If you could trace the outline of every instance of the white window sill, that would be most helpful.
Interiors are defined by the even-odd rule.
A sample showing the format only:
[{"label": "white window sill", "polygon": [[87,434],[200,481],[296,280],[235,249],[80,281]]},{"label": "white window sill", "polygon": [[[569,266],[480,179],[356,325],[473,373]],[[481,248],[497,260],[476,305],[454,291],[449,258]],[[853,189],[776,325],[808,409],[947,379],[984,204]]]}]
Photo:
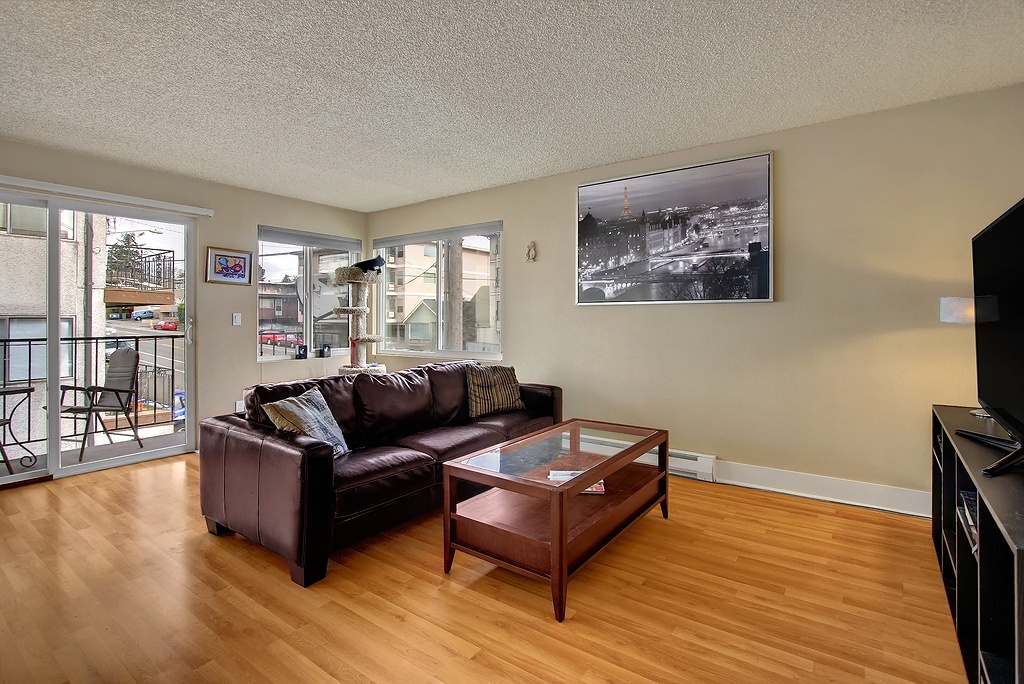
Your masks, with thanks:
[{"label": "white window sill", "polygon": [[375,356],[386,357],[399,357],[423,359],[429,359],[435,361],[455,361],[459,360],[502,361],[504,356],[499,352],[480,352],[448,351],[430,352],[406,350],[378,350]]}]

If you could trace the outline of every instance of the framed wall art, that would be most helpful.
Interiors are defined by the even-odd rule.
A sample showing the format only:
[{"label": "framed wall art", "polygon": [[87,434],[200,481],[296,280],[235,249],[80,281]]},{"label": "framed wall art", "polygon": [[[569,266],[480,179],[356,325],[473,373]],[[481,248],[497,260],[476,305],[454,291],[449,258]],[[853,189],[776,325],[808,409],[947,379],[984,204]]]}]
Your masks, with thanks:
[{"label": "framed wall art", "polygon": [[577,305],[747,301],[772,301],[772,263],[771,152],[578,186]]},{"label": "framed wall art", "polygon": [[253,256],[251,252],[233,250],[216,247],[207,247],[207,265],[206,282],[245,285],[251,285],[252,265]]}]

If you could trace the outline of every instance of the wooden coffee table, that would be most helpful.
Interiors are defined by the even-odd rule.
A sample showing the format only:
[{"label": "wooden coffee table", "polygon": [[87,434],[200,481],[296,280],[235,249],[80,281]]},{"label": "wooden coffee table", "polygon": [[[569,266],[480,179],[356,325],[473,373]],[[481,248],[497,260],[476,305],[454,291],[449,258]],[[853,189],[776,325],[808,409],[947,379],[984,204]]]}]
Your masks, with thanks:
[{"label": "wooden coffee table", "polygon": [[[615,537],[660,503],[663,516],[668,517],[667,482],[668,432],[664,430],[574,419],[443,464],[444,573],[450,572],[455,551],[460,550],[526,576],[550,583],[556,620],[565,619],[567,581]],[[490,485],[492,489],[457,503],[457,480]],[[637,458],[657,448],[658,466],[635,462]],[[552,471],[581,471],[566,481],[548,479]],[[583,493],[588,487],[603,479],[604,494]]]}]

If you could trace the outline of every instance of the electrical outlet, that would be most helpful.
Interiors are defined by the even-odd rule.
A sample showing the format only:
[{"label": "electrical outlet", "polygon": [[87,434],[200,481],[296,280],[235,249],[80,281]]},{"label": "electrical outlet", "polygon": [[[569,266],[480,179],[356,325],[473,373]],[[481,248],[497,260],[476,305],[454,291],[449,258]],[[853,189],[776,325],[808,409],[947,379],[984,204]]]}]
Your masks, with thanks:
[{"label": "electrical outlet", "polygon": [[235,403],[235,412],[243,412],[245,409],[243,400],[236,400]]}]

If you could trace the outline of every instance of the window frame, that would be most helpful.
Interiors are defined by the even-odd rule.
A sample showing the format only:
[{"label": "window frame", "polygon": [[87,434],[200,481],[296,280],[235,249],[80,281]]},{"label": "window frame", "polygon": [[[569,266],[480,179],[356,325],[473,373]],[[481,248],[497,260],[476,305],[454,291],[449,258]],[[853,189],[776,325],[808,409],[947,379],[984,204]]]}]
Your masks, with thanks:
[{"label": "window frame", "polygon": [[[396,295],[395,288],[390,286],[399,278],[389,276],[387,271],[401,266],[409,245],[433,243],[433,250],[436,265],[433,275],[434,296],[437,309],[437,318],[432,349],[424,350],[400,349],[387,349],[384,342],[377,345],[376,355],[418,358],[469,359],[488,361],[501,361],[503,357],[503,334],[501,329],[502,311],[502,271],[501,264],[503,221],[499,220],[437,230],[397,235],[374,239],[372,244],[373,254],[383,256],[385,261],[385,277],[381,280],[388,286],[377,288],[375,316],[377,327],[385,338],[389,324],[402,331],[395,337],[408,343],[420,329],[414,330],[411,324],[405,321],[399,323],[388,319],[387,297]],[[496,332],[498,351],[473,351],[446,349],[442,348],[444,336],[443,313],[445,309],[443,296],[447,277],[441,264],[447,247],[442,242],[473,236],[487,236],[496,235],[494,281],[497,291],[495,305]],[[388,258],[388,248],[395,248],[395,259]]]},{"label": "window frame", "polygon": [[[261,266],[263,243],[287,245],[301,250],[299,274],[302,279],[301,292],[297,291],[302,312],[301,332],[302,341],[309,350],[308,357],[313,358],[314,339],[317,334],[314,317],[308,309],[308,303],[312,302],[317,281],[317,261],[322,251],[347,252],[349,264],[359,260],[363,248],[361,239],[341,236],[336,236],[258,224],[257,237],[256,265]],[[257,325],[255,340],[258,363],[295,360],[295,347],[285,347],[285,353],[268,355],[262,353],[263,345],[260,341],[261,302],[269,300],[277,312],[279,301],[283,312],[284,300],[272,293],[260,293],[259,286],[260,281],[257,275],[256,317]],[[333,353],[340,358],[349,353],[347,344]]]}]

